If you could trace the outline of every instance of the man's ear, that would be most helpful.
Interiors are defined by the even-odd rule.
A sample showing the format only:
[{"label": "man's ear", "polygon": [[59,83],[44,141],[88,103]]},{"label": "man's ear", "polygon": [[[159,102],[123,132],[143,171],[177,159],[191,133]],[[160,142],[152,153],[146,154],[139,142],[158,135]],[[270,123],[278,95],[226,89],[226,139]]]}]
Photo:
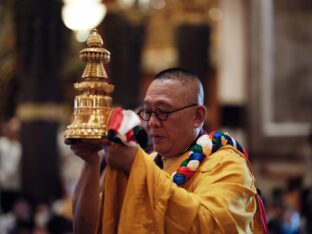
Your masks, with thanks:
[{"label": "man's ear", "polygon": [[194,120],[194,128],[197,128],[202,127],[203,123],[204,123],[207,111],[205,106],[203,105],[199,105],[197,108]]}]

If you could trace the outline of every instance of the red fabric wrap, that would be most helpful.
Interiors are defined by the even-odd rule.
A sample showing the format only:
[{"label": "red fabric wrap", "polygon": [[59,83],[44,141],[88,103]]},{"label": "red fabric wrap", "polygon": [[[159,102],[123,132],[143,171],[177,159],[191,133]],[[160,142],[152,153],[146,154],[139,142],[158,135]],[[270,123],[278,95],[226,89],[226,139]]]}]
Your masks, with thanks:
[{"label": "red fabric wrap", "polygon": [[126,133],[126,138],[127,142],[131,141],[131,140],[135,139],[134,136],[134,132],[132,129]]},{"label": "red fabric wrap", "polygon": [[118,107],[114,109],[110,118],[109,123],[108,129],[111,130],[117,131],[120,127],[123,119],[123,115],[122,113],[123,109],[119,107]]}]

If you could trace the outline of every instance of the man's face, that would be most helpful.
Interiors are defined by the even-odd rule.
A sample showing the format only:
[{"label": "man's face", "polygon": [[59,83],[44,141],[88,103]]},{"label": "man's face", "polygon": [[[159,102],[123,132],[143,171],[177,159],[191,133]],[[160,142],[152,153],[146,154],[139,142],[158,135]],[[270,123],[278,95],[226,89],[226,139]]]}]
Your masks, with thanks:
[{"label": "man's face", "polygon": [[[162,121],[156,118],[155,114],[152,115],[149,121],[143,121],[143,125],[147,131],[152,140],[154,150],[166,158],[172,157],[178,155],[188,148],[191,143],[195,140],[196,136],[194,120],[197,106],[194,106],[169,114],[166,120]],[[190,91],[179,82],[174,80],[155,80],[149,87],[145,97],[143,106],[145,110],[150,111],[160,110],[161,111],[171,111],[176,109],[194,104],[194,100],[184,91]]]}]

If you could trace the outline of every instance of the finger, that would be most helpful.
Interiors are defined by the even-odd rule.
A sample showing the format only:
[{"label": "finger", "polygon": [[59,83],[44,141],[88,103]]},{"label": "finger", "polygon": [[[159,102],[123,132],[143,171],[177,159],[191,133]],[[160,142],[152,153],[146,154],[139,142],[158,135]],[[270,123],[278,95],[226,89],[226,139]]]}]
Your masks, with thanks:
[{"label": "finger", "polygon": [[82,141],[82,142],[90,144],[98,144],[104,139],[92,139],[84,138],[80,140]]},{"label": "finger", "polygon": [[98,151],[102,149],[102,147],[94,145],[71,145],[71,150],[73,150],[75,152],[91,152]]},{"label": "finger", "polygon": [[80,140],[81,139],[67,138],[69,139],[65,139],[64,142],[66,145],[70,145],[78,143]]},{"label": "finger", "polygon": [[102,148],[106,148],[105,147],[110,145],[111,143],[111,141],[107,139],[102,139],[99,143],[99,144]]}]

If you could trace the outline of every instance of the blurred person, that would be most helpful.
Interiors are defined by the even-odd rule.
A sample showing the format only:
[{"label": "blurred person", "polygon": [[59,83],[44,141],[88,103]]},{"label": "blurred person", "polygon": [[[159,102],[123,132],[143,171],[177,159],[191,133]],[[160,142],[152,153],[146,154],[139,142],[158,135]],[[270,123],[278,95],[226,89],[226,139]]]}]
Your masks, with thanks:
[{"label": "blurred person", "polygon": [[301,155],[303,156],[304,160],[305,169],[303,185],[303,190],[301,194],[301,202],[302,200],[301,208],[302,206],[301,212],[304,225],[305,232],[308,234],[312,234],[312,169],[311,171],[312,165],[312,128],[311,128],[308,135],[306,139],[300,147]]},{"label": "blurred person", "polygon": [[270,234],[279,234],[279,229],[281,221],[280,218],[281,217],[283,212],[282,209],[284,203],[283,202],[283,196],[284,192],[283,189],[279,188],[273,188],[270,195],[269,200],[266,204],[267,206],[267,210],[266,208],[267,214],[268,230]]},{"label": "blurred person", "polygon": [[305,217],[305,230],[307,234],[312,234],[312,191],[310,187],[310,191],[308,193],[306,198],[304,202],[304,213],[303,213]]},{"label": "blurred person", "polygon": [[60,156],[59,165],[61,178],[61,182],[63,190],[63,193],[61,198],[53,202],[52,207],[52,213],[56,214],[65,218],[71,221],[72,219],[72,200],[74,189],[79,178],[83,163],[82,159],[78,157],[74,157],[74,155],[69,146],[64,143],[63,127],[60,127],[59,132],[57,136],[57,143],[59,155]]},{"label": "blurred person", "polygon": [[22,197],[19,197],[14,203],[12,208],[13,209],[8,212],[0,216],[0,233],[3,234],[10,234],[27,233],[31,234],[34,226],[32,213],[31,204],[28,200]]},{"label": "blurred person", "polygon": [[268,230],[270,234],[297,234],[301,233],[301,216],[299,210],[300,204],[300,187],[301,189],[300,183],[301,179],[296,177],[297,178],[292,178],[288,179],[288,183],[287,184],[286,189],[276,188],[272,190],[271,201],[269,208],[267,209],[268,213]]},{"label": "blurred person", "polygon": [[301,220],[299,212],[288,206],[284,204],[278,204],[280,205],[274,207],[274,212],[275,212],[274,216],[272,216],[268,222],[268,230],[270,234],[297,234],[301,233]]},{"label": "blurred person", "polygon": [[1,127],[2,132],[2,136],[0,138],[0,172],[1,206],[4,213],[10,210],[14,201],[19,195],[21,191],[21,180],[20,165],[21,161],[22,149],[21,144],[19,140],[20,126],[20,122],[17,117],[12,117],[3,123]]},{"label": "blurred person", "polygon": [[67,197],[72,198],[73,193],[81,171],[83,165],[83,161],[82,159],[78,157],[74,157],[73,153],[68,145],[64,144],[64,138],[63,131],[59,131],[58,137],[57,138],[58,150],[60,157],[60,169],[62,182],[64,190],[64,197]]},{"label": "blurred person", "polygon": [[312,170],[311,172],[312,164],[312,127],[306,139],[300,149],[304,159],[305,170],[304,185],[306,187],[312,189]]},{"label": "blurred person", "polygon": [[44,230],[46,230],[47,225],[51,217],[51,213],[49,205],[42,203],[41,203],[37,205],[34,214],[34,218],[35,228],[38,229],[38,233],[39,231],[41,232]]},{"label": "blurred person", "polygon": [[[60,213],[54,209],[56,208],[54,206],[52,211],[51,216],[47,224],[47,227],[46,227],[49,233],[66,234],[73,233],[73,225],[72,220],[66,217],[65,217],[63,212]],[[52,205],[55,206],[55,205],[56,204]]]},{"label": "blurred person", "polygon": [[[307,201],[306,194],[306,190],[304,186],[304,177],[297,176],[288,179],[287,184],[287,189],[284,197],[284,201],[287,208],[285,212],[285,215],[287,222],[283,222],[286,230],[290,231],[292,230],[292,233],[299,233],[300,229],[307,230],[309,224],[312,220],[309,220],[307,209],[310,208]],[[283,232],[287,234],[286,231]],[[287,219],[288,216],[288,221]]]},{"label": "blurred person", "polygon": [[281,223],[279,228],[280,234],[299,234],[300,232],[300,225],[301,221],[299,212],[291,207],[287,206],[285,206],[283,210],[283,211],[281,219]]},{"label": "blurred person", "polygon": [[[206,109],[203,104],[204,96],[202,84],[193,73],[183,69],[175,68],[166,70],[158,74],[149,86],[142,107],[138,113],[148,134],[151,138],[156,157],[153,162],[150,156],[141,148],[132,142],[131,132],[133,121],[140,125],[140,120],[136,121],[137,116],[129,111],[115,109],[113,113],[109,125],[114,134],[103,140],[75,140],[67,139],[66,143],[71,145],[71,149],[84,160],[84,167],[74,194],[74,233],[81,233],[232,233],[267,233],[263,205],[255,187],[255,179],[249,166],[247,154],[238,142],[226,134],[219,132],[213,132],[208,136],[202,129],[206,114]],[[106,162],[104,186],[102,192],[99,187],[100,169],[100,160],[97,152],[104,148],[105,152],[104,158]],[[129,126],[129,131],[124,130],[125,126]]]},{"label": "blurred person", "polygon": [[301,176],[295,176],[297,177],[292,177],[287,180],[286,188],[286,192],[284,194],[284,200],[286,205],[292,209],[299,212],[302,209],[301,204],[301,197],[303,189],[302,181],[303,183],[303,181]]},{"label": "blurred person", "polygon": [[50,234],[46,228],[38,227],[37,227],[33,230],[32,234]]}]

